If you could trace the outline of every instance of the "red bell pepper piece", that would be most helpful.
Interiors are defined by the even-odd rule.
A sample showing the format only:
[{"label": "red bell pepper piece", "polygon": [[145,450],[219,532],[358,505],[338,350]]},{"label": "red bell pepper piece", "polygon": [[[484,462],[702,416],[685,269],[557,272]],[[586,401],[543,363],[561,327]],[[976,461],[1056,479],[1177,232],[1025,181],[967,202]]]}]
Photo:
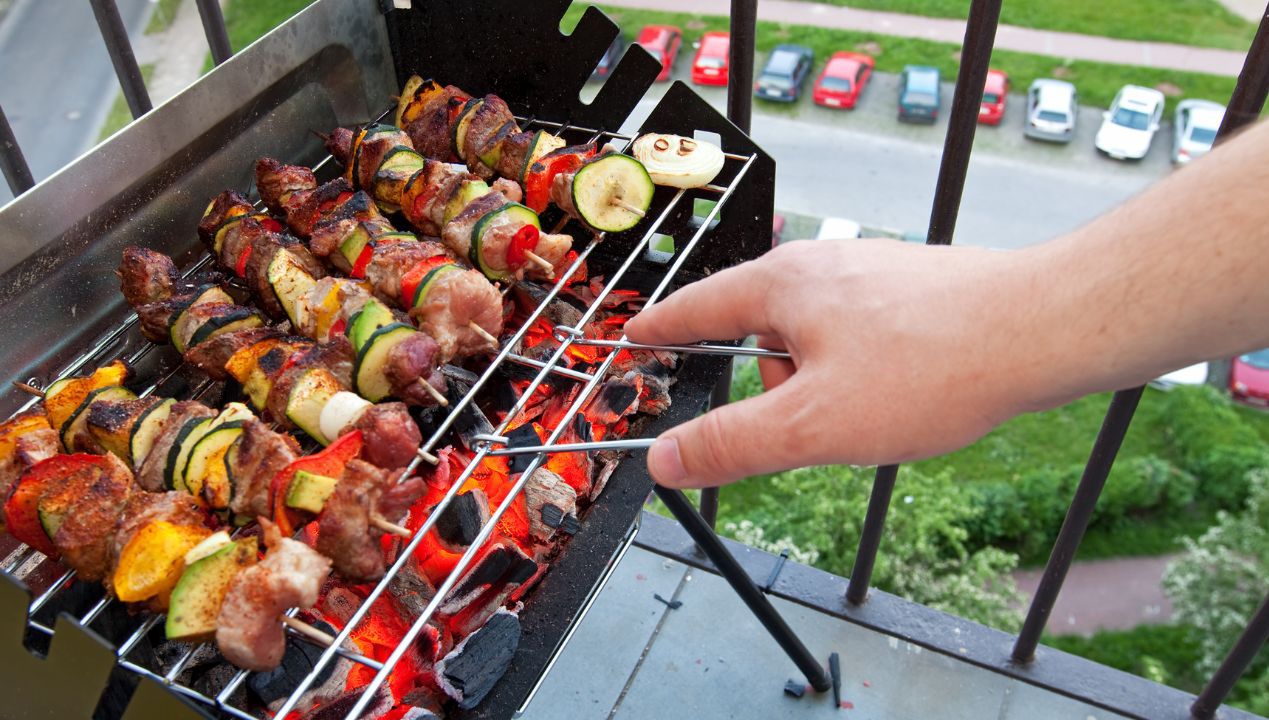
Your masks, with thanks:
[{"label": "red bell pepper piece", "polygon": [[401,281],[401,306],[407,308],[411,308],[419,285],[422,281],[433,268],[446,264],[453,264],[453,260],[442,254],[430,257],[419,262],[403,275]]},{"label": "red bell pepper piece", "polygon": [[333,337],[346,332],[347,326],[347,320],[345,317],[341,317],[333,323],[328,334],[328,337]]},{"label": "red bell pepper piece", "polygon": [[516,269],[524,265],[527,260],[526,253],[536,248],[540,237],[540,232],[538,228],[532,225],[526,224],[517,231],[508,245],[506,253],[506,260],[509,268]]},{"label": "red bell pepper piece", "polygon": [[101,468],[104,472],[107,462],[103,456],[82,454],[57,455],[35,464],[22,473],[13,492],[4,507],[8,531],[17,539],[53,559],[58,556],[58,552],[39,519],[38,504],[45,494],[70,481],[77,472],[92,468]]},{"label": "red bell pepper piece", "polygon": [[341,476],[347,463],[359,455],[363,444],[363,438],[360,430],[355,430],[342,436],[318,453],[298,459],[279,472],[271,481],[271,496],[273,511],[273,520],[285,537],[293,535],[300,524],[300,514],[286,506],[285,501],[289,486],[297,472],[301,470],[320,475],[337,478]]},{"label": "red bell pepper piece", "polygon": [[259,215],[260,223],[268,232],[275,233],[283,232],[284,226],[277,219],[263,215]]},{"label": "red bell pepper piece", "polygon": [[363,247],[354,264],[350,273],[350,277],[357,279],[364,279],[366,270],[373,257],[375,246],[374,241],[369,241]]},{"label": "red bell pepper piece", "polygon": [[242,252],[236,262],[234,268],[236,274],[240,277],[245,277],[246,267],[249,260],[252,254],[253,246],[254,245],[248,244]]},{"label": "red bell pepper piece", "polygon": [[587,160],[595,156],[598,150],[593,144],[580,151],[573,150],[566,152],[558,151],[548,154],[533,164],[526,176],[524,183],[525,205],[539,213],[544,212],[550,204],[549,193],[554,179],[559,173],[574,172]]}]

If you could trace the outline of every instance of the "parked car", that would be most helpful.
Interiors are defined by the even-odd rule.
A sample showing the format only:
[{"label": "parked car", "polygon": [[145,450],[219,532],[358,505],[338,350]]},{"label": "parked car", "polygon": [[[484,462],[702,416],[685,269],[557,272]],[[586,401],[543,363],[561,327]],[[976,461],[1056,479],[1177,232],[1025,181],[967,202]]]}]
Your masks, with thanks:
[{"label": "parked car", "polygon": [[655,81],[665,81],[669,79],[682,42],[682,32],[678,27],[661,25],[650,25],[645,27],[640,31],[636,43],[646,49],[661,62],[662,68]]},{"label": "parked car", "polygon": [[700,40],[692,66],[691,79],[694,84],[726,86],[729,78],[729,33],[714,31],[705,33]]},{"label": "parked car", "polygon": [[625,46],[625,41],[619,32],[600,60],[592,75],[593,78],[601,78],[605,77],[610,73],[620,57]]},{"label": "parked car", "polygon": [[1231,365],[1229,384],[1231,395],[1237,400],[1269,408],[1269,347],[1234,358]]},{"label": "parked car", "polygon": [[902,70],[898,112],[898,119],[902,121],[933,123],[937,120],[941,102],[941,85],[939,71],[936,67],[913,65],[908,65]]},{"label": "parked car", "polygon": [[1210,101],[1194,99],[1181,101],[1177,106],[1174,122],[1174,137],[1172,159],[1173,164],[1185,164],[1207,153],[1211,149],[1225,112],[1225,106]]},{"label": "parked car", "polygon": [[853,109],[872,74],[876,62],[871,56],[860,53],[841,51],[833,54],[813,86],[813,99],[816,104],[828,107]]},{"label": "parked car", "polygon": [[778,45],[772,51],[755,85],[755,95],[761,98],[784,102],[794,102],[799,98],[802,87],[811,68],[813,60],[813,51],[806,47],[795,45]]},{"label": "parked car", "polygon": [[980,106],[978,118],[978,123],[997,126],[1001,123],[1005,110],[1009,85],[1009,78],[1005,72],[997,70],[989,70],[986,78],[984,92]]},{"label": "parked car", "polygon": [[1148,152],[1153,138],[1159,127],[1165,103],[1165,96],[1158,90],[1127,84],[1117,94],[1110,108],[1103,116],[1103,122],[1095,138],[1095,147],[1115,159],[1142,159]]},{"label": "parked car", "polygon": [[1159,389],[1168,390],[1180,386],[1199,386],[1206,383],[1209,375],[1209,364],[1204,362],[1174,370],[1165,374],[1154,380],[1149,384]]},{"label": "parked car", "polygon": [[773,217],[772,240],[772,247],[777,246],[783,242],[783,234],[786,223],[786,217],[776,213]]},{"label": "parked car", "polygon": [[1024,135],[1036,139],[1060,142],[1069,142],[1074,135],[1078,113],[1078,96],[1075,86],[1068,82],[1054,79],[1037,79],[1030,85],[1027,96],[1027,121],[1024,127]]},{"label": "parked car", "polygon": [[862,229],[860,223],[849,219],[834,217],[823,218],[815,238],[817,240],[852,239],[861,237]]}]

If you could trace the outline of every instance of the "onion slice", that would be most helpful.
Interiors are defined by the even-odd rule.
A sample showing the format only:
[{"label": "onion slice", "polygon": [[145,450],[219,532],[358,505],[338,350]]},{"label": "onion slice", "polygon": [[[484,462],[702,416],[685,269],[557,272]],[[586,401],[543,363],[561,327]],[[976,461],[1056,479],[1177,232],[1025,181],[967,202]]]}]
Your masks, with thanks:
[{"label": "onion slice", "polygon": [[701,187],[712,182],[722,169],[725,156],[719,147],[710,143],[677,135],[652,133],[644,135],[637,139],[633,146],[633,155],[644,165],[654,184],[687,189]]},{"label": "onion slice", "polygon": [[322,409],[319,418],[319,428],[321,433],[332,441],[340,436],[344,430],[354,423],[363,411],[372,404],[355,394],[347,391],[340,391],[333,395]]}]

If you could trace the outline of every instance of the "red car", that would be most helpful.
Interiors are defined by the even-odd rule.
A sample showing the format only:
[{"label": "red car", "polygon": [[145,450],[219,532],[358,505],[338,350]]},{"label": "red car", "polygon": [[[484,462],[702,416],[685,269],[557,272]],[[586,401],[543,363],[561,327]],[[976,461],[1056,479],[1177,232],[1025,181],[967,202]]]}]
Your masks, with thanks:
[{"label": "red car", "polygon": [[982,124],[999,125],[1003,118],[1009,86],[1008,75],[1002,71],[994,70],[989,70],[986,80],[984,92],[977,121]]},{"label": "red car", "polygon": [[1269,407],[1269,347],[1240,356],[1233,359],[1231,367],[1229,385],[1231,394],[1234,399],[1264,407]]},{"label": "red car", "polygon": [[728,84],[729,40],[729,33],[725,32],[711,31],[703,35],[693,62],[691,78],[693,83],[701,85],[715,85],[724,86]]},{"label": "red car", "polygon": [[815,103],[824,106],[850,109],[854,108],[871,75],[875,62],[873,58],[865,54],[843,51],[834,53],[830,58],[823,71],[814,83],[813,98]]},{"label": "red car", "polygon": [[682,42],[682,30],[673,26],[651,25],[643,28],[639,34],[636,43],[642,46],[661,62],[662,68],[655,81],[668,81],[673,66]]}]

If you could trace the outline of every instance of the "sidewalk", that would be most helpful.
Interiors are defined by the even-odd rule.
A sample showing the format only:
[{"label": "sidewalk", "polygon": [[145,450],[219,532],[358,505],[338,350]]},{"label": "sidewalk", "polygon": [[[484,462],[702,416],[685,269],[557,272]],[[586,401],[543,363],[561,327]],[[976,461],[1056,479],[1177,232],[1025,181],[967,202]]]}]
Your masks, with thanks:
[{"label": "sidewalk", "polygon": [[[1243,52],[1195,47],[1166,43],[1131,41],[1002,25],[998,29],[995,46],[1001,49],[1072,59],[1236,76],[1242,67]],[[765,0],[757,5],[759,20],[875,33],[958,44],[963,42],[965,23],[961,20],[926,17],[879,11],[870,11],[795,0]],[[606,5],[672,12],[684,12],[685,8],[681,0],[602,0]],[[698,0],[690,5],[693,13],[716,15],[729,15],[730,0]]]},{"label": "sidewalk", "polygon": [[[1176,556],[1169,555],[1154,557],[1130,557],[1077,562],[1072,565],[1055,604],[1048,630],[1055,634],[1091,635],[1098,630],[1126,630],[1145,624],[1167,623],[1172,615],[1172,606],[1162,591],[1162,578],[1167,566]],[[1042,569],[1013,572],[1018,588],[1029,602],[1039,584]]]}]

